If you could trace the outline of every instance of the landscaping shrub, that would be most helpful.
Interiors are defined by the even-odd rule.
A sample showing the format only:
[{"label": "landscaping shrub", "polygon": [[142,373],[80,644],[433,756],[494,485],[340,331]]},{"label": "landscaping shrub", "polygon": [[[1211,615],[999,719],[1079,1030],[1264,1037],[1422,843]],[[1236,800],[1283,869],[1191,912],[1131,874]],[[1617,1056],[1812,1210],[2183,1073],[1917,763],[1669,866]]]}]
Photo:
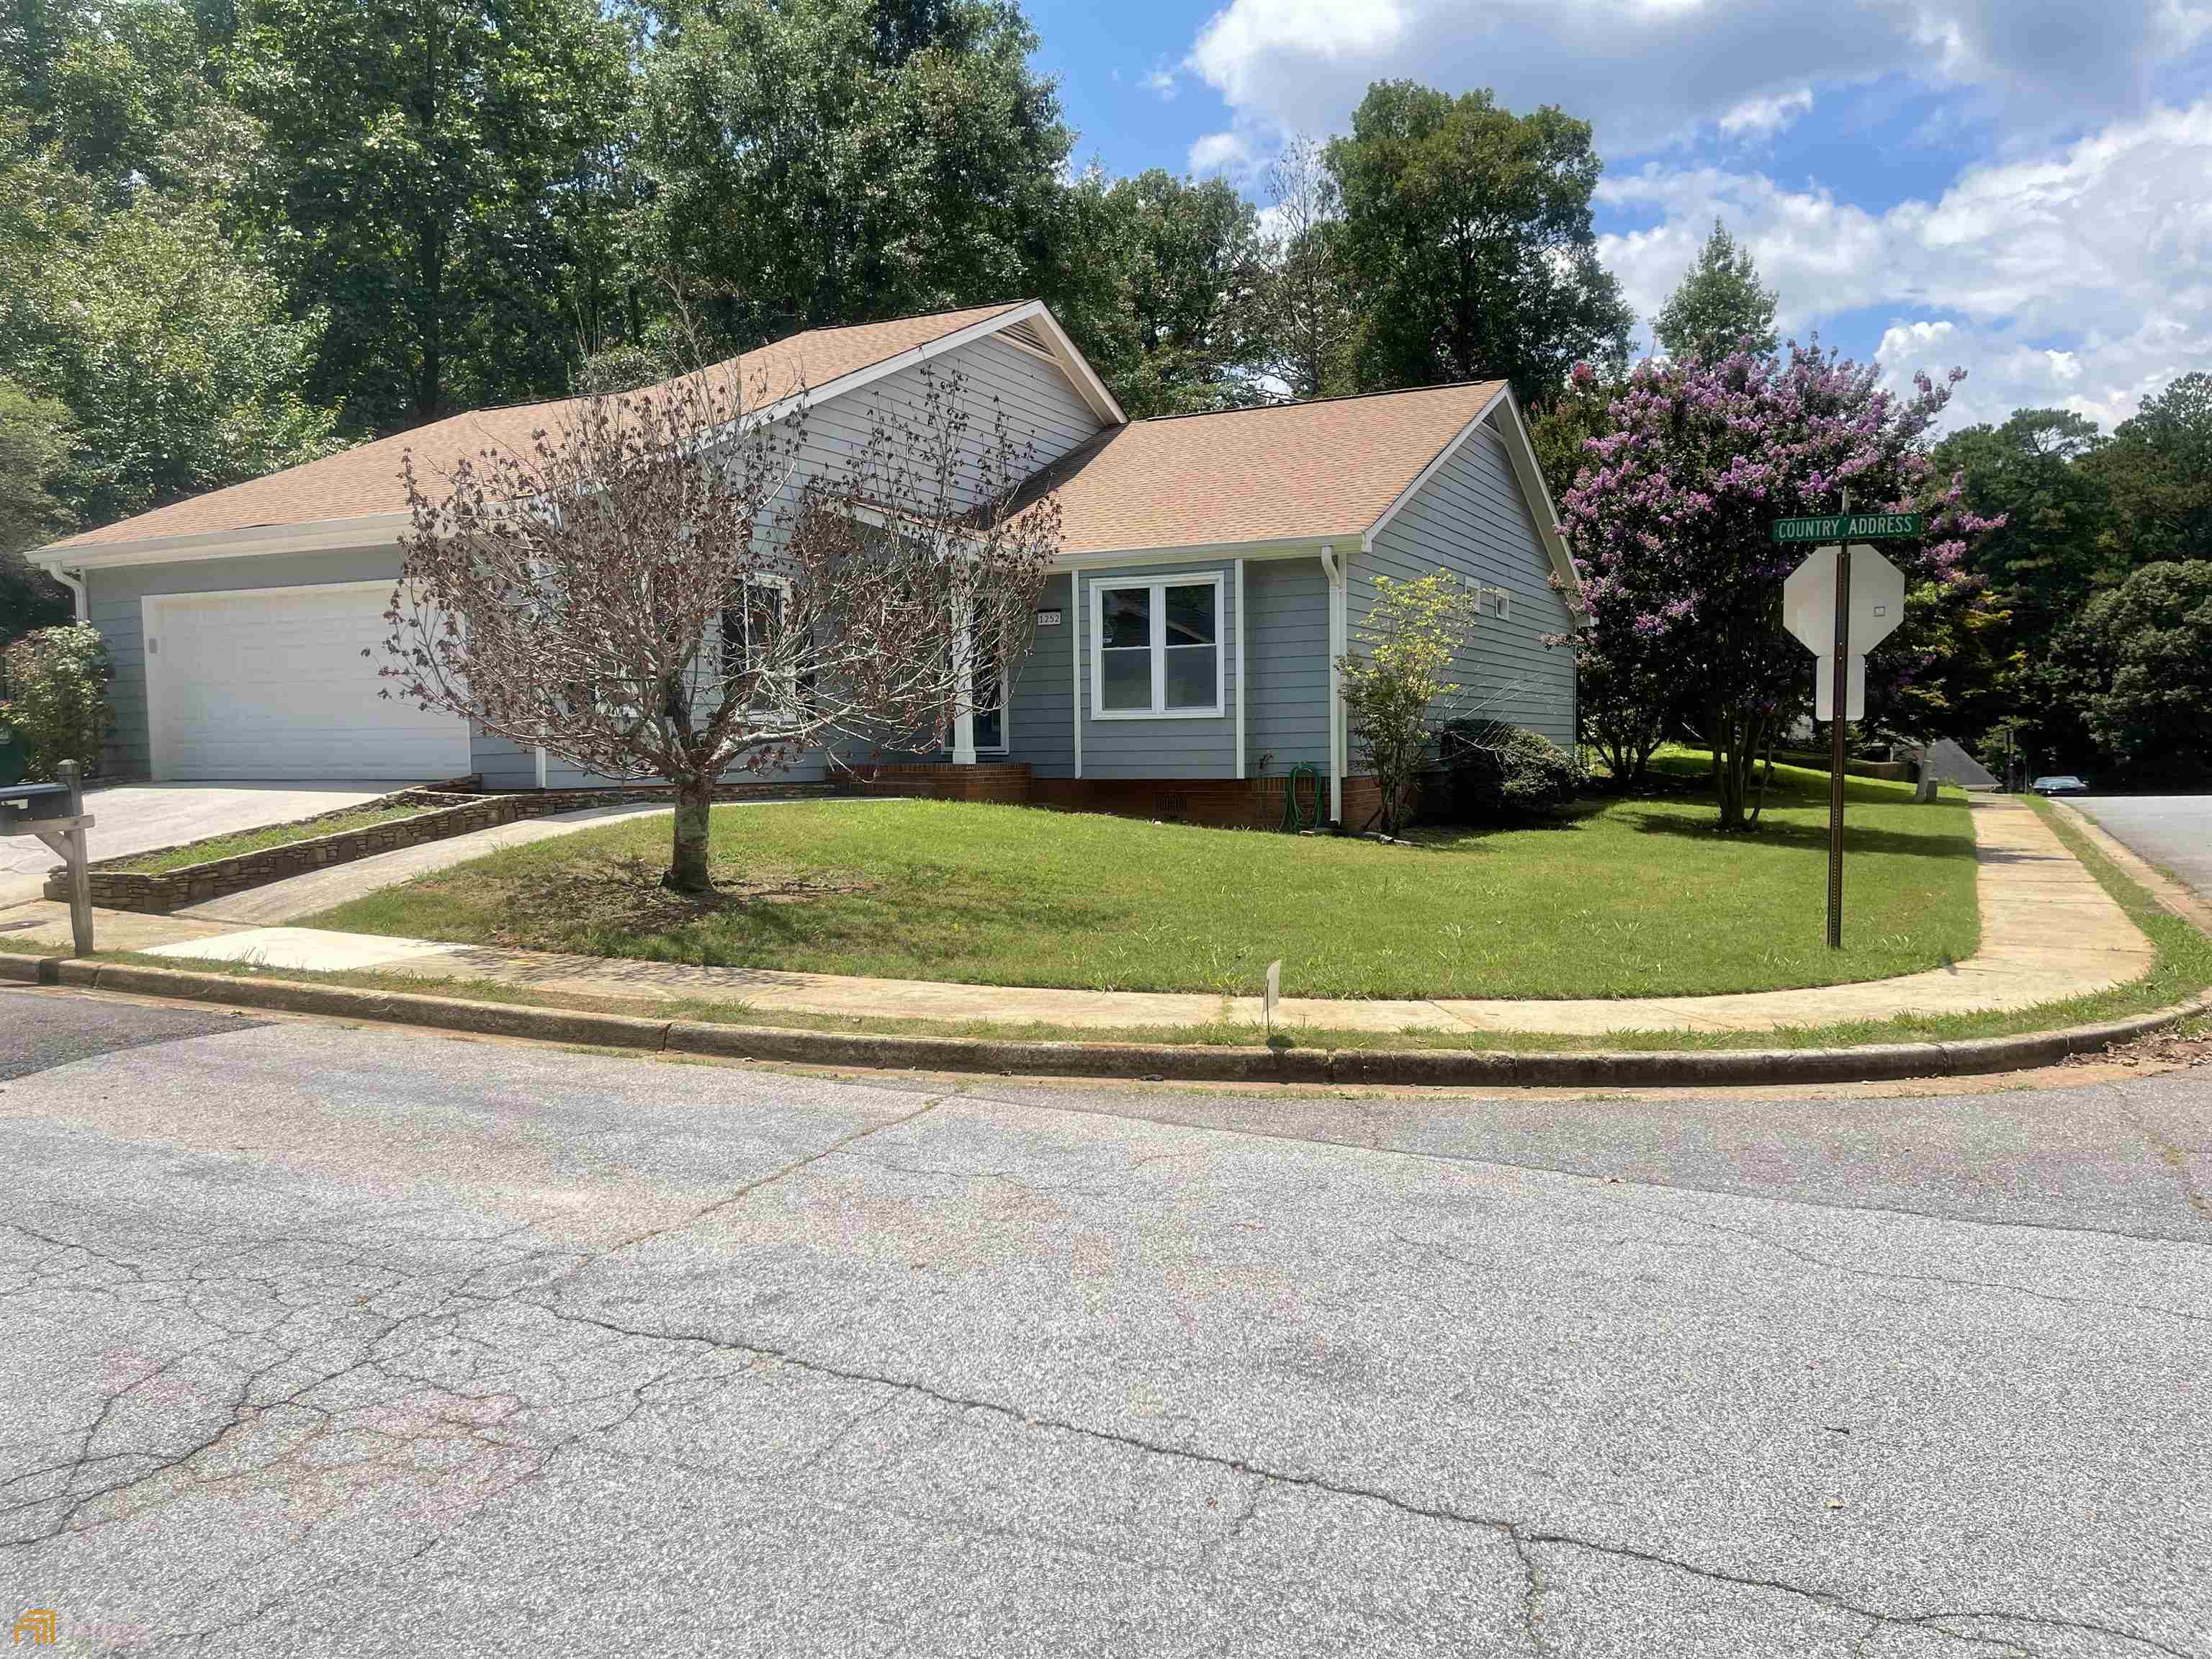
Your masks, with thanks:
[{"label": "landscaping shrub", "polygon": [[107,646],[94,627],[82,623],[35,630],[6,647],[3,683],[0,683],[0,722],[13,729],[23,744],[29,781],[54,781],[60,762],[75,759],[89,777],[96,773],[103,744],[113,721],[106,694],[112,671]]},{"label": "landscaping shrub", "polygon": [[1496,721],[1467,720],[1450,722],[1440,732],[1441,808],[1453,822],[1473,823],[1531,817],[1556,810],[1571,801],[1586,780],[1577,757],[1533,731]]}]

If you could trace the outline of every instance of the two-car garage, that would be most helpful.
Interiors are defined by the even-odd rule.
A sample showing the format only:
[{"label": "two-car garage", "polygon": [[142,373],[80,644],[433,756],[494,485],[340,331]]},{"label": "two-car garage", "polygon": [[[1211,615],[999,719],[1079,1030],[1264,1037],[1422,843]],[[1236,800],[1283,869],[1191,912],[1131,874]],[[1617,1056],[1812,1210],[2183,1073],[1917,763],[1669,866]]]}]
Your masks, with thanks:
[{"label": "two-car garage", "polygon": [[385,580],[146,596],[141,599],[150,770],[155,781],[363,779],[438,781],[470,772],[470,734],[465,720],[425,711],[396,693],[387,697],[379,673],[392,582]]}]

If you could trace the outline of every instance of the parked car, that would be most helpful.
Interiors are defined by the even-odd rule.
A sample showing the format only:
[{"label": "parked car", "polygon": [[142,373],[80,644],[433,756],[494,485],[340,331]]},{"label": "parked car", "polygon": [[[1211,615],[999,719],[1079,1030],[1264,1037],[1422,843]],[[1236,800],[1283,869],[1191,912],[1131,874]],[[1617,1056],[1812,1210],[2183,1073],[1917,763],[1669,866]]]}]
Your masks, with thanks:
[{"label": "parked car", "polygon": [[2035,778],[2031,787],[2033,793],[2045,796],[2076,795],[2089,793],[2089,787],[2084,780],[2073,775],[2053,775]]}]

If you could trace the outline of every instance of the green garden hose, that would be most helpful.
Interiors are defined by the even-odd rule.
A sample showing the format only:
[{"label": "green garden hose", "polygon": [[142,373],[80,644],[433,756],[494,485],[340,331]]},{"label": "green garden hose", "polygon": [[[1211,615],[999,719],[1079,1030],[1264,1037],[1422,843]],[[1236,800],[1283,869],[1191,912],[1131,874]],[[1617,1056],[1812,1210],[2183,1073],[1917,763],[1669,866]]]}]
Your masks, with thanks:
[{"label": "green garden hose", "polygon": [[[1285,831],[1294,832],[1317,828],[1320,821],[1321,783],[1316,768],[1310,763],[1297,763],[1291,768],[1286,776],[1285,787],[1285,811],[1281,828]],[[1297,786],[1301,775],[1311,784],[1311,805],[1308,812],[1301,813],[1297,802]]]}]

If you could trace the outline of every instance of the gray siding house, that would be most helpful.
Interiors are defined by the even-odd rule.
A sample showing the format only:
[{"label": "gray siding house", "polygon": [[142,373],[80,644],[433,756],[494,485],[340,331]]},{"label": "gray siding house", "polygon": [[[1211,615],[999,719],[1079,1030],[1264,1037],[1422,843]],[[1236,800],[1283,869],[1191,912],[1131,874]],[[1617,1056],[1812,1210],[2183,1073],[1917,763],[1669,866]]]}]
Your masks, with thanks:
[{"label": "gray siding house", "polygon": [[[994,400],[1045,465],[1023,494],[1059,501],[1064,546],[1040,601],[1036,644],[1000,705],[963,719],[952,752],[940,756],[813,755],[786,775],[819,779],[859,767],[880,787],[1240,822],[1270,822],[1291,766],[1314,767],[1333,802],[1357,811],[1358,772],[1332,667],[1373,601],[1376,580],[1449,569],[1485,593],[1486,616],[1459,673],[1469,705],[1571,744],[1576,725],[1572,653],[1541,643],[1580,624],[1579,592],[1515,400],[1502,381],[1131,422],[1041,301],[1030,301],[803,333],[735,360],[735,373],[770,392],[770,415],[805,404],[807,453],[821,465],[864,441],[878,416],[921,396],[926,364],[959,369],[970,397]],[[474,772],[500,789],[591,786],[555,757],[380,696],[373,660],[408,518],[398,466],[405,451],[426,469],[489,445],[519,447],[558,413],[555,404],[465,415],[80,535],[29,556],[66,583],[114,653],[117,728],[106,763],[111,777],[166,780],[441,779]]]}]

